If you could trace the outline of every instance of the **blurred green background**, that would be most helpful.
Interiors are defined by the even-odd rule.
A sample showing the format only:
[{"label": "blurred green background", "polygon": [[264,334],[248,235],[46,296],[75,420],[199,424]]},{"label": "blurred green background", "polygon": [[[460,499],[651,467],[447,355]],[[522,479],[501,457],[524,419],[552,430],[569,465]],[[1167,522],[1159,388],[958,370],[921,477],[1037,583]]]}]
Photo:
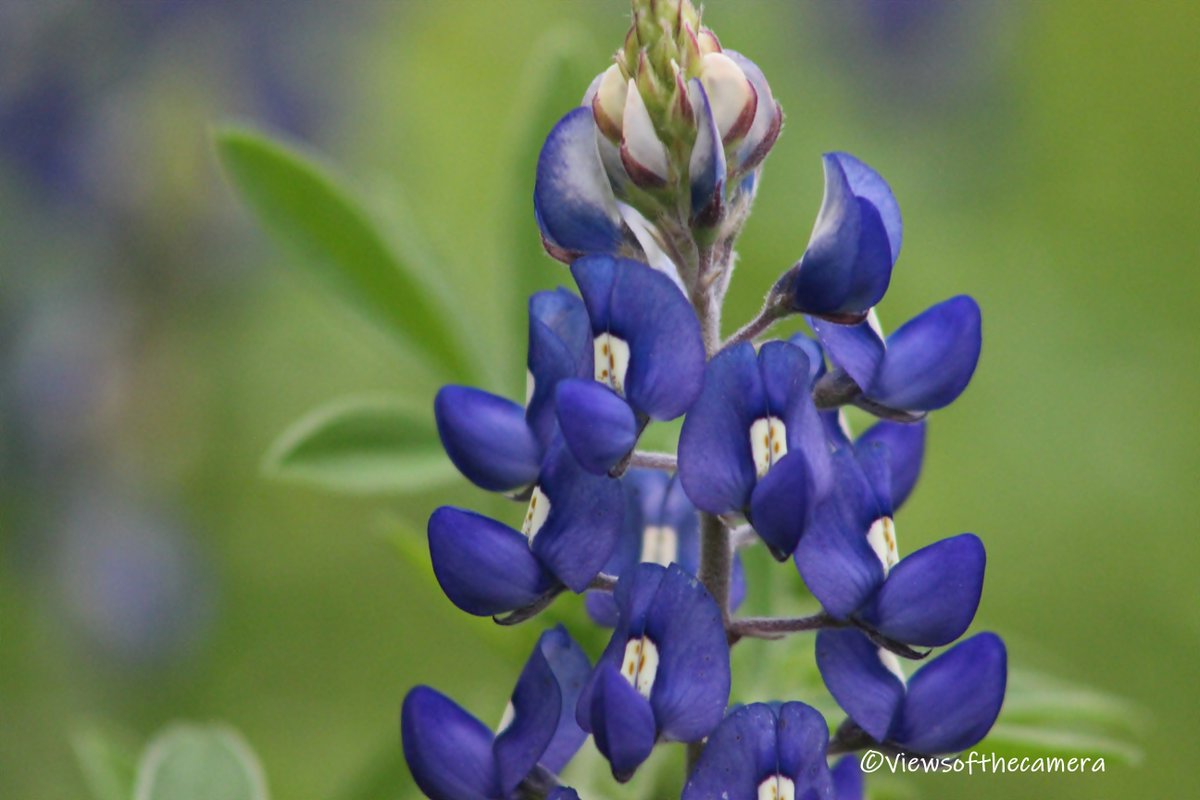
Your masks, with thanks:
[{"label": "blurred green background", "polygon": [[[272,247],[222,182],[207,134],[210,123],[246,121],[328,155],[378,207],[422,231],[463,311],[457,323],[501,357],[491,389],[516,394],[524,373],[518,339],[525,307],[511,285],[510,243],[537,244],[526,188],[536,146],[519,117],[530,85],[551,69],[539,42],[573,40],[597,73],[627,27],[625,3],[512,2],[228,3],[212,1],[0,3],[0,798],[86,797],[71,736],[94,725],[135,746],[173,718],[229,720],[259,751],[277,798],[407,797],[398,757],[398,702],[413,683],[433,683],[487,720],[498,716],[535,627],[509,632],[457,612],[391,540],[418,541],[429,511],[447,502],[518,515],[462,482],[417,495],[359,499],[263,480],[258,465],[273,440],[302,413],[345,394],[390,391],[428,409],[438,381],[407,352],[325,296]],[[1196,577],[1199,541],[1183,512],[1198,475],[1196,279],[1200,162],[1200,4],[1176,2],[709,2],[704,21],[763,68],[788,117],[742,242],[725,327],[750,317],[773,278],[800,255],[821,196],[820,152],[848,149],[887,176],[906,216],[905,248],[880,315],[890,328],[950,294],[972,293],[985,309],[985,353],[971,390],[932,422],[925,476],[897,524],[903,551],[967,529],[981,534],[990,552],[988,583],[975,627],[1004,634],[1013,662],[1129,698],[1143,711],[1142,766],[1109,763],[1106,775],[930,776],[909,782],[916,797],[1166,797],[1195,782],[1185,744],[1195,730],[1200,632]],[[542,258],[545,286],[569,282],[562,267]]]}]

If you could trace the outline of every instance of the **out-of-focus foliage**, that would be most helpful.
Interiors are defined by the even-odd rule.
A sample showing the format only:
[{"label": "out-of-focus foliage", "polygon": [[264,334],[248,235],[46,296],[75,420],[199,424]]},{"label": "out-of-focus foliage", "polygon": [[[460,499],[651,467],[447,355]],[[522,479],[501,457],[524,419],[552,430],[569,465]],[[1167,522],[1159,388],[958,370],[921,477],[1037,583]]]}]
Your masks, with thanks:
[{"label": "out-of-focus foliage", "polygon": [[[260,459],[305,482],[330,471],[378,490],[394,450],[345,458],[365,430],[410,435],[377,406],[363,417],[330,412],[279,440],[295,420],[357,392],[430,416],[441,348],[461,347],[469,379],[516,397],[523,382],[524,292],[570,281],[538,248],[529,195],[534,154],[560,103],[574,102],[624,31],[624,3],[451,3],[284,4],[19,2],[0,9],[0,399],[0,797],[106,796],[133,774],[129,747],[179,716],[229,719],[256,747],[277,797],[411,797],[397,742],[398,701],[412,683],[434,683],[485,719],[497,719],[534,629],[506,630],[456,614],[431,582],[420,539],[427,513],[440,502],[468,503],[514,523],[521,511],[458,483],[387,499],[346,498],[261,479]],[[988,747],[1004,753],[1035,724],[1047,750],[1111,753],[1105,775],[932,776],[877,785],[932,796],[1161,796],[1192,783],[1182,744],[1194,728],[1200,612],[1191,601],[1198,547],[1183,516],[1196,468],[1194,310],[1200,107],[1187,101],[1198,78],[1195,4],[1173,0],[1137,6],[1085,2],[711,3],[706,12],[727,46],[754,54],[788,115],[743,242],[725,327],[750,317],[773,279],[799,255],[820,199],[819,153],[837,148],[865,157],[888,177],[906,214],[906,242],[897,268],[907,272],[879,312],[890,325],[957,291],[975,294],[984,310],[985,350],[974,387],[931,426],[926,477],[897,523],[905,552],[973,525],[989,545],[988,587],[977,625],[1005,632],[1014,662],[1097,688],[1093,693],[1021,672]],[[416,280],[431,303],[418,318],[362,326],[297,275],[310,262],[273,249],[226,189],[206,135],[212,122],[239,119],[328,155],[349,177],[313,183],[372,244],[367,261]],[[760,662],[781,673],[738,688],[744,701],[769,691],[823,703],[820,684],[756,642],[738,647],[745,675]],[[636,780],[645,797],[678,777],[678,753],[665,752]],[[787,569],[749,564],[760,590],[796,598]],[[598,762],[572,765],[581,788],[607,786]],[[84,718],[104,720],[129,735],[72,734]],[[1144,729],[1142,768],[1126,766],[1132,734]],[[565,597],[553,613],[582,620],[578,602]],[[399,349],[380,329],[411,334]],[[446,328],[434,308],[452,300]],[[448,464],[429,461],[424,484]]]}]

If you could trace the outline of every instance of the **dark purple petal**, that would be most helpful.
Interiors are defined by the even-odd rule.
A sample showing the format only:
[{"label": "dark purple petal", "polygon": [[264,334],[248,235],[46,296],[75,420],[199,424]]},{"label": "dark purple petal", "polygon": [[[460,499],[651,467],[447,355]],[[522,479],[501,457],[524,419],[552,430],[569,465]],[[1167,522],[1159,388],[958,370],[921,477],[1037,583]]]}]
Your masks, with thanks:
[{"label": "dark purple petal", "polygon": [[598,749],[609,760],[614,777],[620,782],[628,781],[638,766],[650,755],[656,740],[655,718],[649,702],[609,663],[598,667],[590,704],[590,726]]},{"label": "dark purple petal", "polygon": [[871,399],[892,408],[914,411],[931,411],[949,405],[965,390],[977,365],[981,348],[981,315],[977,304],[970,296],[960,295],[930,308],[904,325],[888,338],[886,355],[879,373],[871,387],[862,387]]},{"label": "dark purple petal", "polygon": [[538,646],[550,667],[563,699],[554,735],[539,763],[552,772],[557,773],[563,769],[586,739],[586,734],[579,726],[576,720],[575,711],[580,693],[591,672],[591,664],[586,654],[561,625],[542,633]]},{"label": "dark purple petal", "polygon": [[769,341],[762,345],[758,353],[758,365],[766,397],[765,413],[783,418],[798,394],[808,394],[811,367],[804,349],[783,341]]},{"label": "dark purple petal", "polygon": [[615,627],[619,618],[619,612],[611,593],[604,591],[588,591],[585,595],[585,608],[592,621],[599,626],[610,628]]},{"label": "dark purple petal", "polygon": [[972,534],[963,534],[930,545],[902,559],[891,571],[873,601],[871,609],[863,615],[865,621],[885,636],[912,645],[931,647],[946,645],[961,636],[973,620],[982,592],[986,557],[982,542]]},{"label": "dark purple petal", "polygon": [[601,162],[596,140],[596,130],[591,109],[580,107],[566,114],[549,133],[539,157],[534,192],[535,213],[543,235],[551,244],[576,254],[616,252],[623,240],[622,224],[610,184]]},{"label": "dark purple petal", "polygon": [[450,600],[463,611],[480,616],[490,616],[518,609],[530,604],[555,585],[554,578],[531,553],[526,537],[505,525],[473,512],[450,507],[436,509],[429,521],[428,534],[432,565],[439,583]]},{"label": "dark purple petal", "polygon": [[862,507],[873,500],[873,491],[851,452],[843,450],[833,455],[837,482],[835,490],[815,511],[812,519],[796,550],[795,561],[806,585],[829,613],[840,619],[844,619],[859,610],[884,581],[882,566],[866,539],[870,519],[864,523]]},{"label": "dark purple petal", "polygon": [[833,784],[826,757],[829,734],[827,725],[820,713],[808,705],[798,702],[786,702],[778,710],[777,739],[779,773],[793,779],[796,798],[832,800]]},{"label": "dark purple petal", "polygon": [[818,337],[832,364],[843,369],[864,392],[870,387],[882,365],[885,353],[885,342],[868,321],[854,325],[844,325],[809,317],[808,323]]},{"label": "dark purple petal", "polygon": [[552,790],[547,796],[547,800],[580,800],[579,796],[575,790],[569,787],[562,787],[561,786]]},{"label": "dark purple petal", "polygon": [[474,388],[459,386],[445,386],[437,394],[434,406],[436,423],[444,447],[450,459],[464,476],[481,488],[491,491],[511,491],[531,484],[537,476],[542,449],[526,421],[525,410],[511,401]]},{"label": "dark purple petal", "polygon": [[899,207],[890,187],[882,177],[870,167],[855,157],[843,152],[835,152],[826,156],[837,161],[842,168],[851,189],[854,194],[874,206],[886,230],[891,259],[894,263],[898,257],[902,241],[902,222]]},{"label": "dark purple petal", "polygon": [[[562,693],[539,640],[518,679],[511,700],[513,715],[507,726],[496,735],[493,751],[504,797],[511,795],[518,785],[532,772],[549,746],[558,725],[563,705]],[[583,737],[580,731],[580,744]]]},{"label": "dark purple petal", "polygon": [[583,592],[592,579],[598,574],[618,543],[624,516],[624,501],[619,481],[589,473],[578,464],[560,440],[551,444],[537,485],[550,502],[550,512],[532,540],[532,552],[564,584],[577,593]]},{"label": "dark purple petal", "polygon": [[682,800],[759,800],[758,787],[767,776],[776,774],[778,767],[777,734],[777,716],[770,706],[760,703],[740,707],[730,712],[709,739],[683,790]]},{"label": "dark purple petal", "polygon": [[637,443],[639,425],[629,404],[606,386],[595,381],[583,379],[571,379],[559,383],[556,390],[556,405],[558,422],[564,439],[572,454],[583,468],[597,475],[606,475]]},{"label": "dark purple petal", "polygon": [[724,149],[707,95],[700,80],[694,77],[688,84],[688,90],[695,116],[697,135],[690,159],[689,169],[691,214],[694,219],[716,222],[726,177],[726,163]]},{"label": "dark purple petal", "polygon": [[876,518],[893,516],[890,463],[887,447],[882,443],[867,442],[858,444],[854,451],[855,460],[869,489],[859,497],[856,519],[859,524],[869,526]]},{"label": "dark purple petal", "polygon": [[777,560],[786,560],[795,551],[807,524],[810,510],[810,473],[802,452],[789,452],[783,459],[773,465],[752,491],[749,518],[757,533],[761,537]]},{"label": "dark purple petal", "polygon": [[765,407],[766,400],[753,347],[748,344],[739,344],[721,352],[710,361],[706,371],[703,390],[685,419],[679,441],[679,475],[686,492],[698,508],[717,514],[743,510],[748,505],[756,477],[749,435],[750,426]]},{"label": "dark purple petal", "polygon": [[878,649],[865,635],[854,629],[827,630],[818,632],[815,649],[817,665],[827,688],[839,705],[861,729],[880,743],[887,738],[905,700],[905,687],[901,680],[884,666]]},{"label": "dark purple petal", "polygon": [[891,502],[894,510],[898,510],[909,497],[919,477],[924,455],[927,425],[925,421],[907,424],[882,420],[863,433],[857,440],[858,445],[882,444],[887,447],[891,490]]},{"label": "dark purple petal", "polygon": [[1004,698],[1007,673],[1007,660],[1005,646],[999,637],[992,633],[981,633],[959,644],[938,657],[918,671],[909,682],[908,693],[893,739],[899,744],[916,752],[933,754],[958,752],[971,747],[983,739],[997,718]]},{"label": "dark purple petal", "polygon": [[847,755],[840,759],[835,765],[832,770],[835,800],[864,800],[865,794],[864,778],[857,755]]},{"label": "dark purple petal", "polygon": [[709,734],[720,723],[728,702],[730,682],[729,650],[721,612],[716,603],[696,578],[686,573],[675,563],[668,567],[646,615],[645,635],[657,645],[659,661],[650,700],[659,729],[666,739],[677,741],[696,741]]},{"label": "dark purple petal", "polygon": [[594,256],[580,259],[571,266],[587,307],[594,334],[608,333],[624,341],[630,349],[628,369],[624,382],[624,393],[634,410],[659,420],[673,419],[686,412],[700,391],[703,381],[705,354],[697,318],[689,301],[669,277],[637,261]]},{"label": "dark purple petal", "polygon": [[404,756],[415,781],[425,795],[433,800],[484,800],[501,797],[496,767],[492,751],[493,733],[481,722],[463,710],[447,697],[428,687],[418,686],[410,691],[404,701],[401,713],[401,730]]},{"label": "dark purple petal", "polygon": [[529,313],[531,321],[536,320],[552,333],[573,354],[580,357],[590,353],[591,334],[586,308],[580,298],[571,291],[561,287],[556,289],[538,292],[531,296],[529,302]]},{"label": "dark purple petal", "polygon": [[530,299],[529,308],[530,320],[527,365],[531,391],[527,399],[526,418],[543,448],[548,445],[557,429],[554,407],[555,388],[561,380],[577,377],[590,377],[592,373],[591,335],[585,307],[579,298],[564,289],[536,293]]}]

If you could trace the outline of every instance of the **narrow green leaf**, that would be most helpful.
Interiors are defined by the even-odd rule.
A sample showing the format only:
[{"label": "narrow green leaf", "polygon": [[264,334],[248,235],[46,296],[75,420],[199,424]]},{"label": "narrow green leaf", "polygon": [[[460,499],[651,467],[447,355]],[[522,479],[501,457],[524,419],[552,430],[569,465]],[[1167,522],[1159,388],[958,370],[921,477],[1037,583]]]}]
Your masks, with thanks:
[{"label": "narrow green leaf", "polygon": [[178,724],[168,728],[154,738],[143,753],[139,764],[134,795],[135,800],[266,800],[268,796],[265,777],[254,753],[235,730],[221,725]]},{"label": "narrow green leaf", "polygon": [[323,166],[316,159],[250,130],[223,127],[214,133],[217,152],[225,174],[267,231],[314,277],[348,301],[356,310],[396,335],[407,346],[422,354],[439,372],[455,380],[467,380],[471,375],[470,363],[456,330],[450,325],[451,310],[438,302],[438,295],[419,279],[419,273],[398,258],[365,210],[328,167]]},{"label": "narrow green leaf", "polygon": [[95,726],[86,726],[75,731],[71,737],[71,746],[85,782],[94,800],[127,800],[132,796],[136,771],[136,752],[111,734]]},{"label": "narrow green leaf", "polygon": [[432,409],[416,409],[410,404],[394,397],[344,398],[312,411],[288,428],[269,450],[264,460],[264,471],[273,477],[300,482],[342,492],[358,494],[416,493],[448,482],[457,474],[442,450],[432,423]]}]

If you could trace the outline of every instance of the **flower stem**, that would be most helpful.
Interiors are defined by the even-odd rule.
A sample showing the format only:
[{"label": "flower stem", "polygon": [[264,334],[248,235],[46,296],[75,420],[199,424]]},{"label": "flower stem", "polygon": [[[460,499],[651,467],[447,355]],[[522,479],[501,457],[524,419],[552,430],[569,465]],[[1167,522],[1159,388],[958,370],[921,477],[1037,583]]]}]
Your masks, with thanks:
[{"label": "flower stem", "polygon": [[731,336],[721,346],[721,350],[742,342],[750,342],[765,332],[779,320],[789,316],[792,312],[789,306],[773,294],[767,298],[763,307],[757,315]]},{"label": "flower stem", "polygon": [[770,617],[748,617],[730,620],[727,628],[731,642],[735,642],[745,637],[765,639],[778,639],[788,634],[830,628],[846,627],[848,623],[837,620],[822,610],[820,613],[805,617],[780,618]]},{"label": "flower stem", "polygon": [[675,471],[677,464],[676,454],[645,451],[634,451],[630,459],[629,466],[670,471]]}]

